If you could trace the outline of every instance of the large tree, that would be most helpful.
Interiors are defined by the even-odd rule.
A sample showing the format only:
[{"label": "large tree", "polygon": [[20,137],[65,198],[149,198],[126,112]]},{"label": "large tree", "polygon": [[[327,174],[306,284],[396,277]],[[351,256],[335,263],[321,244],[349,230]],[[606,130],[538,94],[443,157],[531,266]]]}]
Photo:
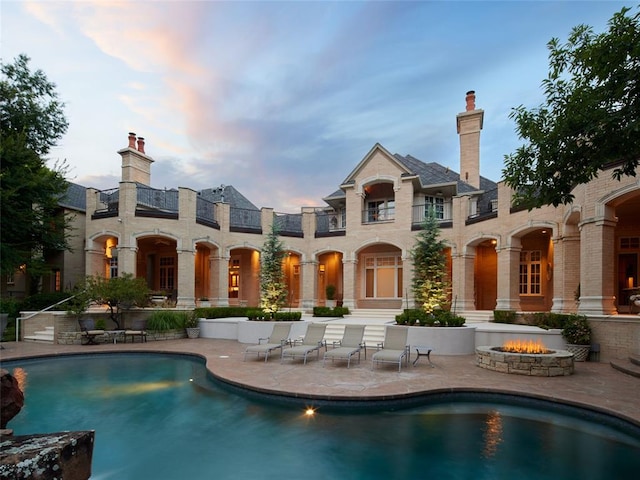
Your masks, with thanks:
[{"label": "large tree", "polygon": [[635,176],[640,159],[640,12],[632,15],[629,8],[624,8],[608,21],[608,31],[596,35],[590,26],[582,25],[573,28],[565,44],[554,38],[548,43],[549,55],[549,73],[543,84],[546,100],[543,104],[530,110],[521,105],[512,110],[511,118],[515,120],[517,133],[526,143],[511,154],[505,156],[506,164],[503,174],[507,185],[514,189],[516,203],[530,208],[571,203],[574,197],[571,192],[577,185],[589,182],[605,169],[611,169],[612,177],[618,180],[624,176]]},{"label": "large tree", "polygon": [[44,256],[47,252],[68,249],[68,228],[69,218],[61,215],[58,202],[67,189],[68,184],[64,176],[64,164],[56,164],[52,169],[46,165],[48,152],[66,132],[68,124],[63,112],[63,104],[58,99],[54,84],[49,82],[42,71],[31,72],[29,68],[29,57],[20,54],[12,64],[1,64],[0,97],[0,154],[1,162],[0,183],[2,227],[0,231],[0,265],[2,274],[12,273],[23,266],[29,275],[39,275],[46,271]]}]

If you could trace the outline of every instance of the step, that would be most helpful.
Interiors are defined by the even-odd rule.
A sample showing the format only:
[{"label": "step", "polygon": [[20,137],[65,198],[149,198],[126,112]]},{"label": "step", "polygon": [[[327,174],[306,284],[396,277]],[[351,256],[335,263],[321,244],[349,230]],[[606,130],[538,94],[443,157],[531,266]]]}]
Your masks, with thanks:
[{"label": "step", "polygon": [[44,330],[36,331],[31,335],[25,335],[23,339],[25,341],[37,342],[54,343],[54,327],[46,326]]},{"label": "step", "polygon": [[[363,339],[367,346],[374,347],[379,343],[383,342],[385,331],[385,325],[370,324],[366,324]],[[344,334],[345,323],[327,323],[324,339],[327,343],[329,345],[342,339]]]},{"label": "step", "polygon": [[630,363],[640,366],[640,355],[635,355],[633,354],[629,356]]},{"label": "step", "polygon": [[456,312],[456,314],[465,318],[467,324],[472,323],[484,323],[493,321],[493,311],[487,310],[472,310],[470,311],[464,311]]},{"label": "step", "polygon": [[613,368],[621,372],[635,377],[640,378],[640,365],[636,364],[631,358],[626,358],[628,359],[612,360],[610,363]]}]

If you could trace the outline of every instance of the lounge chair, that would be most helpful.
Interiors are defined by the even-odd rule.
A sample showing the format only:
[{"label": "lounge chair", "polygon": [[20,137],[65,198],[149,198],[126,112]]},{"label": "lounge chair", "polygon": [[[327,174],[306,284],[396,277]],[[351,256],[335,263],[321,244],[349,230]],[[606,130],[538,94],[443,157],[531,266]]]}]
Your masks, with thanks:
[{"label": "lounge chair", "polygon": [[398,365],[398,370],[400,372],[403,360],[408,363],[408,353],[407,340],[408,328],[401,326],[386,326],[384,341],[382,345],[382,349],[373,354],[372,359],[372,370],[379,363],[393,363]]},{"label": "lounge chair", "polygon": [[346,325],[342,340],[339,342],[339,346],[331,350],[326,351],[323,358],[323,367],[325,366],[327,359],[331,359],[332,362],[337,359],[347,361],[347,368],[349,368],[351,357],[357,353],[359,362],[360,358],[361,350],[364,347],[363,338],[365,327],[365,325]]},{"label": "lounge chair", "polygon": [[124,341],[126,344],[127,337],[131,337],[132,343],[136,342],[135,341],[135,337],[140,337],[142,343],[147,341],[146,320],[142,319],[137,319],[132,321],[131,328],[124,331]]},{"label": "lounge chair", "polygon": [[[274,350],[281,349],[287,344],[291,327],[290,323],[275,322],[270,337],[266,338],[258,338],[259,344],[250,346],[245,349],[244,357],[243,361],[246,361],[247,355],[255,355],[259,358],[263,353],[266,363],[269,356]],[[266,344],[261,342],[266,341]]]},{"label": "lounge chair", "polygon": [[282,351],[281,358],[281,364],[285,357],[295,358],[300,356],[305,361],[302,363],[306,364],[307,358],[310,353],[316,351],[319,360],[320,348],[324,345],[326,349],[325,341],[323,340],[326,328],[326,324],[316,323],[310,323],[308,327],[301,344]]},{"label": "lounge chair", "polygon": [[96,337],[104,334],[106,330],[100,329],[96,329],[95,322],[93,318],[78,319],[81,331],[81,337],[87,340],[83,345],[97,345]]}]

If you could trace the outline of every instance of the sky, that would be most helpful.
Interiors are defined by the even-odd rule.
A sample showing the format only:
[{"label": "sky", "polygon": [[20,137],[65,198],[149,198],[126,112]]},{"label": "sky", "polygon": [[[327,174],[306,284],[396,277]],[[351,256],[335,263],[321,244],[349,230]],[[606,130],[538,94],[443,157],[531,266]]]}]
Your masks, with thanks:
[{"label": "sky", "polygon": [[572,28],[583,23],[602,33],[612,15],[624,6],[635,8],[635,3],[614,1],[312,1],[22,1],[2,0],[0,7],[0,58],[10,64],[21,52],[31,58],[30,70],[42,70],[55,85],[69,124],[68,131],[49,155],[50,163],[66,161],[69,180],[96,189],[116,188],[121,178],[121,158],[116,151],[128,146],[128,131],[145,138],[145,152],[155,160],[151,168],[152,188],[188,187],[197,190],[231,184],[257,206],[274,208],[276,212],[298,213],[302,207],[327,205],[321,200],[334,191],[377,142],[389,151],[459,170],[459,144],[455,116],[465,110],[465,92],[476,91],[476,108],[485,110],[480,153],[480,174],[494,181],[501,180],[505,156],[522,144],[509,113],[519,105],[534,109],[545,100],[541,84],[548,72],[548,41],[555,37],[565,42]]}]

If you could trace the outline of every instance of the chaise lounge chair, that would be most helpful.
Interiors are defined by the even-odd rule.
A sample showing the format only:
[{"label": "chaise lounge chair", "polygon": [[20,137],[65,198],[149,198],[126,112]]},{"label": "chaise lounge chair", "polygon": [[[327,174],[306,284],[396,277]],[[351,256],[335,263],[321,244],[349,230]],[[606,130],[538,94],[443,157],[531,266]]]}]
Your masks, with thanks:
[{"label": "chaise lounge chair", "polygon": [[304,365],[306,363],[308,355],[316,350],[319,360],[320,348],[324,345],[326,349],[325,341],[323,340],[326,328],[326,324],[314,323],[309,324],[301,345],[295,345],[288,349],[282,351],[281,358],[281,364],[285,357],[295,358],[301,356],[304,360]]},{"label": "chaise lounge chair", "polygon": [[81,336],[87,340],[83,345],[95,345],[97,344],[95,339],[96,337],[105,333],[105,330],[101,329],[96,329],[95,322],[93,318],[78,319],[81,331]]},{"label": "chaise lounge chair", "polygon": [[360,358],[360,354],[363,347],[363,338],[365,327],[365,325],[346,325],[343,337],[338,347],[331,350],[326,351],[323,358],[323,367],[325,366],[327,359],[331,359],[332,362],[337,359],[347,361],[347,368],[349,368],[351,357],[357,353],[359,362]]},{"label": "chaise lounge chair", "polygon": [[[284,323],[278,322],[274,324],[270,337],[266,338],[258,338],[259,344],[250,346],[245,349],[244,357],[243,361],[246,361],[247,355],[255,355],[259,358],[262,353],[265,358],[265,362],[267,362],[269,356],[274,350],[281,349],[287,344],[291,327],[291,323]],[[261,342],[266,341],[266,344]]]},{"label": "chaise lounge chair", "polygon": [[408,363],[408,353],[407,340],[408,328],[401,326],[386,326],[384,341],[382,345],[382,349],[373,354],[372,359],[372,370],[379,363],[393,363],[398,365],[398,371],[400,371],[403,360]]}]

